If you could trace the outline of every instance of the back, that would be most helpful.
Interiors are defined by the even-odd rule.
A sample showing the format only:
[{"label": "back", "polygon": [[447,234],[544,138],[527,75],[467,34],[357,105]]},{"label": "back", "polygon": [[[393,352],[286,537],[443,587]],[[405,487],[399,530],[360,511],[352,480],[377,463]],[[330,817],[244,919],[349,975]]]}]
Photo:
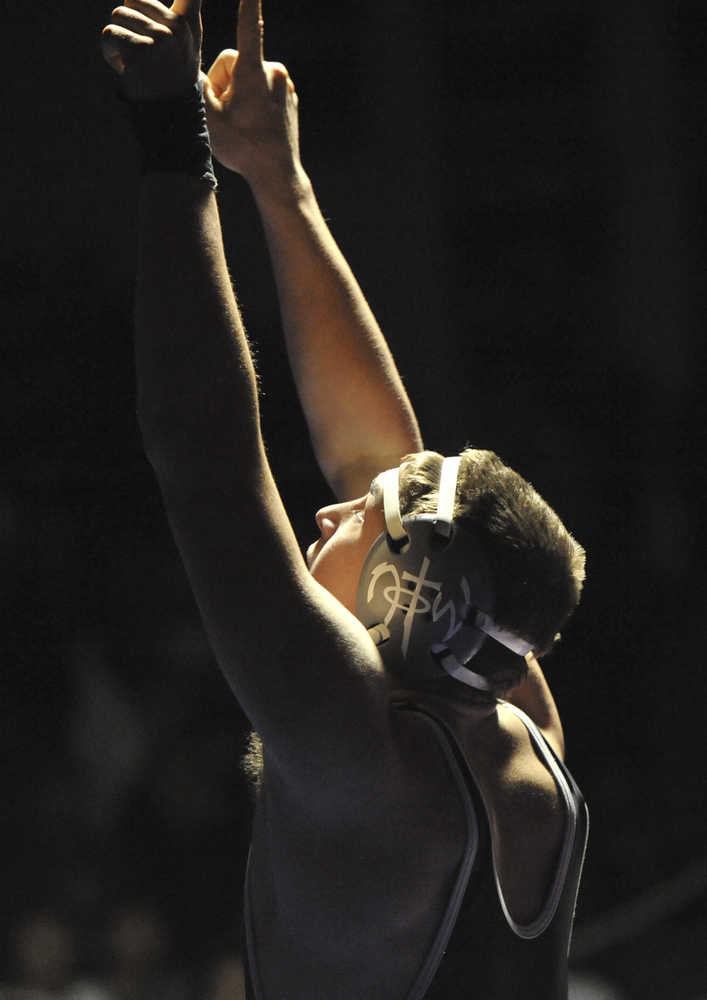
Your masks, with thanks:
[{"label": "back", "polygon": [[[499,998],[540,997],[556,1000],[566,997],[567,953],[587,831],[586,807],[574,781],[527,716],[508,705],[525,724],[538,753],[556,780],[566,819],[559,856],[541,913],[525,928],[513,923],[506,909],[493,860],[489,820],[480,789],[458,741],[448,725],[428,708],[409,701],[396,702],[394,715],[411,721],[425,759],[432,760],[435,743],[441,752],[442,766],[424,784],[413,784],[409,808],[392,801],[389,825],[399,832],[392,843],[380,829],[381,854],[377,861],[365,834],[329,851],[330,834],[309,829],[319,842],[309,872],[299,884],[299,927],[290,922],[286,937],[281,926],[287,895],[294,888],[284,876],[293,859],[285,856],[281,868],[276,860],[281,851],[287,856],[289,837],[279,824],[255,822],[254,835],[255,864],[251,864],[246,886],[247,957],[253,973],[248,995],[255,1000],[279,1000],[286,984],[288,995],[359,1000],[460,1000],[475,996]],[[306,929],[308,923],[322,918],[317,909],[338,908],[335,962],[312,952]],[[369,860],[349,886],[346,874],[357,868],[357,856],[369,853]],[[301,860],[309,845],[301,842],[294,850]],[[316,885],[326,869],[326,885]],[[369,883],[370,866],[377,868]],[[315,940],[326,931],[321,926]]]}]

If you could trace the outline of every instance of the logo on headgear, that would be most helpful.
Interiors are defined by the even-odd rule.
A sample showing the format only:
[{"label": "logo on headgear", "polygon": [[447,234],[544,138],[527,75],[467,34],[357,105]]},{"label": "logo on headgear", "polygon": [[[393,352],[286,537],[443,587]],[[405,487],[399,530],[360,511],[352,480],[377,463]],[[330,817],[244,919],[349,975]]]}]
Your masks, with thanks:
[{"label": "logo on headgear", "polygon": [[[452,598],[443,603],[442,581],[436,581],[426,578],[430,563],[430,558],[423,556],[418,574],[404,570],[401,577],[395,564],[390,562],[380,563],[372,570],[367,592],[367,601],[370,605],[375,595],[376,586],[387,573],[391,574],[393,583],[383,588],[382,596],[390,604],[383,623],[387,628],[397,610],[405,612],[401,650],[404,659],[407,655],[411,636],[416,617],[422,615],[429,616],[434,624],[445,616],[449,615],[449,624],[446,634],[439,640],[444,644],[459,631],[464,623],[464,618],[457,615],[457,606]],[[462,576],[459,582],[464,605],[468,608],[471,604],[471,591],[466,577]],[[423,594],[424,587],[436,592],[434,599]],[[403,583],[413,585],[405,588]]]}]

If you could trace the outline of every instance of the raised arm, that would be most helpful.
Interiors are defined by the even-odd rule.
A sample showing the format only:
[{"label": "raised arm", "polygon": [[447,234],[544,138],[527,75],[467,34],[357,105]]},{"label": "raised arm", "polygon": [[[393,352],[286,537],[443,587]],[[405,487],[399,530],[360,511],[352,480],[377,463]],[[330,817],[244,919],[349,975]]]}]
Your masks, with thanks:
[{"label": "raised arm", "polygon": [[[226,266],[216,200],[197,157],[181,147],[171,126],[159,154],[165,161],[143,176],[140,203],[140,243],[136,312],[136,347],[139,414],[147,451],[159,481],[171,525],[216,656],[244,710],[263,737],[271,755],[292,776],[312,775],[321,782],[321,761],[335,770],[385,740],[384,700],[372,695],[381,674],[379,658],[362,625],[309,575],[275,485],[262,444],[254,368]],[[156,122],[164,112],[164,100],[175,100],[180,107],[170,125],[186,116],[180,94],[193,89],[198,70],[200,31],[198,0],[177,0],[171,9],[155,0],[127,0],[130,6],[116,9],[102,39],[107,61],[122,75],[124,92]],[[258,33],[253,4],[249,14],[251,39]],[[314,773],[312,760],[320,761],[319,774]]]},{"label": "raised arm", "polygon": [[241,174],[251,186],[263,223],[275,273],[288,354],[318,462],[335,494],[344,499],[364,492],[375,473],[398,463],[403,454],[421,450],[422,443],[415,415],[390,351],[359,286],[323,218],[299,154],[297,96],[286,68],[278,63],[261,62],[259,75],[243,62],[241,40],[238,49],[222,51],[209,72],[206,93],[214,151],[221,164]]}]

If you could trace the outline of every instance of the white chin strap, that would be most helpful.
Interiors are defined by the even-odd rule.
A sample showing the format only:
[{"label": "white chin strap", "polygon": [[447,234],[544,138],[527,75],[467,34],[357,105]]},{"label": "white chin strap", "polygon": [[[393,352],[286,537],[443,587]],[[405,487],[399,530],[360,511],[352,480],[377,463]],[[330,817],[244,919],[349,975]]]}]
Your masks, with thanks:
[{"label": "white chin strap", "polygon": [[462,665],[448,648],[442,645],[432,646],[432,652],[436,657],[438,662],[447,673],[456,680],[461,682],[477,690],[492,692],[494,687],[486,678]]}]

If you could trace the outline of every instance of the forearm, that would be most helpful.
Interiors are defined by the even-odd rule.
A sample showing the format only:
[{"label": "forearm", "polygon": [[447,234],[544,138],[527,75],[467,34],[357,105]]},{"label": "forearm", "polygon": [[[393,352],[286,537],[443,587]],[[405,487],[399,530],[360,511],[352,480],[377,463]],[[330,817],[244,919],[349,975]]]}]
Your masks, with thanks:
[{"label": "forearm", "polygon": [[140,201],[140,243],[136,295],[136,356],[138,412],[148,454],[161,478],[203,474],[204,469],[218,470],[221,460],[251,462],[259,453],[260,436],[255,373],[225,261],[216,198],[208,187],[184,174],[152,174],[142,179]]},{"label": "forearm", "polygon": [[338,497],[364,493],[373,474],[398,463],[404,453],[421,450],[422,443],[415,415],[391,353],[354,276],[325,223],[305,172],[300,168],[287,186],[251,185],[262,219],[276,279],[289,358],[319,464]]}]

